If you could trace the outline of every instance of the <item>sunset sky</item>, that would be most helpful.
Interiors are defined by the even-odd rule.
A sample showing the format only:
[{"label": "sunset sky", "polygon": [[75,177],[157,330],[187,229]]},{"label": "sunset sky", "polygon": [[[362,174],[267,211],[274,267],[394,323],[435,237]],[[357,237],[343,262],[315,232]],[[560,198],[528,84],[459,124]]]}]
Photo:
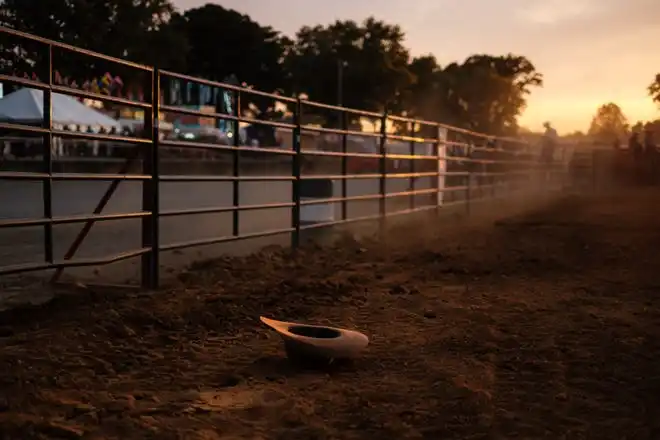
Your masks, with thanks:
[{"label": "sunset sky", "polygon": [[[527,56],[545,76],[545,87],[534,91],[520,125],[539,131],[543,122],[549,120],[561,132],[587,129],[591,118],[600,104],[611,101],[618,103],[632,122],[660,118],[660,112],[647,95],[646,88],[660,70],[660,0],[253,0],[218,0],[217,3],[250,15],[255,20],[292,36],[303,25],[328,24],[337,19],[351,19],[360,21],[371,15],[386,21],[399,24],[406,32],[408,46],[415,55],[433,53],[441,64],[462,60],[473,53],[505,54],[510,52]],[[210,2],[203,0],[173,0],[181,10]]]}]

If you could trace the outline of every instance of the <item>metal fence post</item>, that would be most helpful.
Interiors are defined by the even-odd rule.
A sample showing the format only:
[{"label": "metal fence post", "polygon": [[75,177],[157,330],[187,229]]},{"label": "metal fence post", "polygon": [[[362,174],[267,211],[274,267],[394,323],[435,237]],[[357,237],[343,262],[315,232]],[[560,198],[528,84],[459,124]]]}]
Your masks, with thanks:
[{"label": "metal fence post", "polygon": [[297,97],[293,114],[294,122],[293,137],[292,141],[293,145],[292,174],[294,179],[292,182],[292,200],[293,206],[292,210],[291,223],[292,230],[291,237],[291,246],[295,249],[300,246],[300,221],[301,199],[300,191],[301,181],[301,164],[302,160],[301,145],[301,134],[302,102],[299,96]]},{"label": "metal fence post", "polygon": [[342,156],[341,159],[341,171],[342,175],[341,188],[341,195],[342,199],[341,204],[342,216],[342,220],[346,220],[348,217],[348,201],[346,200],[348,196],[348,178],[346,177],[348,174],[348,159],[347,155],[348,151],[348,141],[346,132],[348,129],[348,119],[347,112],[342,110],[341,125],[342,130],[341,145]]},{"label": "metal fence post", "polygon": [[411,138],[409,147],[410,151],[410,155],[414,158],[410,160],[410,165],[409,167],[411,175],[410,180],[410,191],[414,193],[409,197],[409,209],[413,210],[416,206],[416,195],[414,194],[416,187],[416,178],[414,175],[417,169],[416,163],[417,161],[414,157],[416,157],[415,139],[415,132],[416,122],[412,121],[410,124],[409,135]]},{"label": "metal fence post", "polygon": [[153,80],[152,110],[153,114],[152,139],[151,155],[153,191],[152,192],[152,214],[151,216],[152,224],[152,288],[157,289],[160,284],[160,191],[161,187],[160,176],[160,103],[161,99],[160,70],[154,67]]},{"label": "metal fence post", "polygon": [[[47,44],[47,65],[48,89],[43,91],[43,128],[49,131],[43,135],[43,168],[46,175],[42,180],[43,212],[43,217],[52,220],[53,215],[52,200],[53,147],[52,126],[52,116],[53,111],[52,100],[53,62],[53,54],[52,45]],[[53,226],[51,222],[44,224],[44,253],[46,262],[53,264],[54,259],[53,252]]]},{"label": "metal fence post", "polygon": [[235,91],[234,93],[236,97],[234,105],[234,115],[236,118],[233,127],[233,148],[233,177],[234,179],[232,183],[232,204],[233,208],[232,215],[232,230],[233,236],[240,236],[240,211],[238,208],[240,205],[240,180],[241,153],[239,149],[240,143],[240,117],[241,95],[240,91]]},{"label": "metal fence post", "polygon": [[439,209],[444,200],[444,189],[446,185],[447,169],[446,129],[437,125],[435,132],[435,146],[436,166],[435,187],[437,191],[436,196],[436,212],[439,213]]},{"label": "metal fence post", "polygon": [[379,196],[380,194],[379,203],[379,228],[382,238],[385,231],[386,215],[387,214],[386,199],[387,187],[386,189],[387,177],[387,128],[388,114],[386,109],[381,118],[380,135],[380,146],[379,150],[380,154],[379,169],[380,174],[379,187]]},{"label": "metal fence post", "polygon": [[144,111],[144,132],[152,142],[145,146],[143,157],[143,174],[150,175],[151,179],[143,182],[142,190],[142,209],[152,215],[142,218],[142,246],[151,250],[142,256],[142,287],[150,289],[157,289],[159,284],[159,210],[159,189],[160,184],[159,163],[159,128],[160,74],[158,69],[154,69],[149,76],[146,90],[149,95],[147,101],[152,105]]},{"label": "metal fence post", "polygon": [[466,196],[465,207],[466,205],[466,214],[469,216],[471,213],[472,186],[472,161],[471,163],[472,155],[472,146],[470,143],[467,147],[468,169],[467,173]]},{"label": "metal fence post", "polygon": [[498,150],[499,146],[495,143],[492,148],[493,154],[491,158],[489,158],[492,162],[487,165],[488,172],[490,177],[489,181],[491,186],[491,198],[496,199],[498,196],[500,183],[498,179],[499,175],[499,171],[497,166],[497,162],[496,158],[498,158],[500,153]]},{"label": "metal fence post", "polygon": [[441,191],[440,180],[441,173],[443,173],[440,160],[440,128],[436,126],[435,133],[435,140],[433,148],[433,152],[436,160],[435,167],[436,172],[434,182],[434,187],[436,191],[435,195],[436,211],[436,215],[439,211],[439,208],[441,204],[440,191]]}]

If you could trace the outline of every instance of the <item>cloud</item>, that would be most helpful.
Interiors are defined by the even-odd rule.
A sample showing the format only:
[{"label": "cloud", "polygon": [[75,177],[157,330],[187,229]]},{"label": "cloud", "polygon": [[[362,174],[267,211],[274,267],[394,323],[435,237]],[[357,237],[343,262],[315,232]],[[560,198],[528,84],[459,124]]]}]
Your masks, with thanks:
[{"label": "cloud", "polygon": [[591,1],[587,0],[575,0],[568,2],[565,0],[546,0],[548,1],[538,2],[530,1],[521,8],[514,12],[514,16],[519,20],[524,23],[547,25],[564,22],[568,20],[578,19],[591,16],[599,11],[603,7],[601,2],[595,4]]},{"label": "cloud", "polygon": [[530,1],[516,12],[516,16],[522,26],[538,34],[546,34],[550,33],[567,38],[594,39],[642,33],[652,29],[657,29],[660,22],[660,1],[656,0],[574,0],[570,2],[559,0]]}]

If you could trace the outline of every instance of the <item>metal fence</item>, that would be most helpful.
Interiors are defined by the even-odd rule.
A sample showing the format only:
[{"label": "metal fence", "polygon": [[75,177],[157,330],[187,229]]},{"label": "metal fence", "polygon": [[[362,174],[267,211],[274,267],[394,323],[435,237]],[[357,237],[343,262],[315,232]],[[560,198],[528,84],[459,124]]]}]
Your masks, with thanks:
[{"label": "metal fence", "polygon": [[[517,139],[499,138],[437,123],[388,114],[349,109],[198,78],[136,64],[0,27],[0,45],[6,50],[25,44],[33,45],[34,57],[43,65],[34,67],[41,75],[9,70],[0,74],[0,83],[41,90],[43,94],[43,118],[38,125],[0,117],[0,132],[8,136],[31,136],[40,138],[43,148],[37,159],[38,169],[0,171],[0,181],[39,181],[42,187],[41,218],[0,219],[0,230],[38,226],[43,228],[43,262],[0,266],[0,275],[53,270],[52,281],[57,280],[65,268],[106,265],[128,259],[141,257],[141,285],[146,288],[157,288],[161,279],[159,258],[163,252],[278,234],[290,234],[292,247],[300,246],[301,232],[310,229],[436,209],[463,202],[468,210],[471,203],[488,196],[505,196],[514,191],[529,189],[530,178],[545,172],[544,185],[549,185],[548,172],[564,169],[560,164],[555,170],[541,165],[529,145]],[[53,97],[55,93],[143,111],[143,136],[114,133],[70,131],[53,120]],[[70,62],[71,53],[97,68],[100,63],[108,63],[141,75],[144,95],[138,99],[89,90],[56,81],[58,56]],[[63,172],[56,154],[56,138],[127,145],[120,169],[115,173]],[[141,219],[141,245],[137,249],[100,258],[76,258],[76,253],[95,224],[127,219]],[[159,192],[163,184],[173,182],[230,182],[232,203],[228,206],[170,210],[161,209]],[[163,244],[160,238],[159,219],[177,216],[193,216],[213,213],[231,213],[232,233],[225,236]],[[53,215],[53,183],[58,181],[105,181],[110,183],[90,215]],[[233,135],[230,142],[203,142],[162,137],[163,113],[226,121]],[[161,171],[166,149],[219,153],[231,156],[231,171],[227,175],[211,172],[200,175],[175,175]],[[164,102],[165,90],[174,80],[229,93],[231,111],[209,112]],[[240,185],[249,182],[274,182],[289,182],[292,188],[290,200],[282,203],[246,204],[241,201]],[[241,214],[248,210],[291,209],[289,226],[251,233],[240,233]],[[122,181],[141,181],[142,209],[116,214],[103,214],[104,210]],[[241,123],[274,127],[291,136],[291,146],[247,145],[240,139]],[[284,122],[248,117],[241,113],[241,102],[266,99],[285,105],[292,114],[291,120]],[[53,227],[67,224],[81,224],[82,228],[61,258],[55,258],[53,248]],[[339,218],[312,224],[301,222],[301,212],[309,206],[337,203],[341,208]],[[306,182],[321,179],[341,182],[338,195],[309,199],[301,195]],[[262,161],[261,174],[241,172],[245,158],[256,154],[287,158],[283,161]],[[319,112],[338,114],[336,128],[328,128],[304,122],[306,115]],[[378,181],[378,193],[350,195],[348,189],[350,180]],[[368,215],[349,217],[347,204],[375,200],[377,211]],[[311,133],[327,139],[334,135],[335,148],[312,146],[305,136]],[[360,138],[369,139],[376,151],[352,151],[351,141]],[[350,123],[359,117],[374,121],[372,131],[353,129]],[[388,180],[408,181],[407,191],[387,191]],[[340,160],[340,171],[330,174],[324,171],[323,160]],[[272,175],[269,171],[275,162],[288,169],[286,175]],[[394,212],[385,206],[388,200],[400,200]],[[417,181],[425,178],[433,182],[426,188],[418,188]],[[314,173],[305,172],[315,162]],[[129,173],[137,164],[139,172]]]}]

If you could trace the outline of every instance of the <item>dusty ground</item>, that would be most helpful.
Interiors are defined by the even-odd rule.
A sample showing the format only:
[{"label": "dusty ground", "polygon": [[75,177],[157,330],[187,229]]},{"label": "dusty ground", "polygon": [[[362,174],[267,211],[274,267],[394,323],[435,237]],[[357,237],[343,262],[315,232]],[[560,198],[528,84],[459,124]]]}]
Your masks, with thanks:
[{"label": "dusty ground", "polygon": [[[116,296],[97,292],[65,297],[43,307],[0,315],[0,439],[293,439],[660,439],[660,277],[658,270],[660,243],[660,191],[646,190],[604,197],[569,196],[544,210],[498,222],[478,221],[468,226],[443,228],[435,238],[412,238],[412,229],[395,231],[386,244],[346,242],[324,252],[310,248],[293,259],[282,251],[197,266],[182,276],[182,282],[165,294]],[[359,328],[371,336],[373,342],[363,358],[354,364],[322,372],[303,371],[284,361],[280,340],[257,323],[260,313],[282,319],[318,321]]]}]

